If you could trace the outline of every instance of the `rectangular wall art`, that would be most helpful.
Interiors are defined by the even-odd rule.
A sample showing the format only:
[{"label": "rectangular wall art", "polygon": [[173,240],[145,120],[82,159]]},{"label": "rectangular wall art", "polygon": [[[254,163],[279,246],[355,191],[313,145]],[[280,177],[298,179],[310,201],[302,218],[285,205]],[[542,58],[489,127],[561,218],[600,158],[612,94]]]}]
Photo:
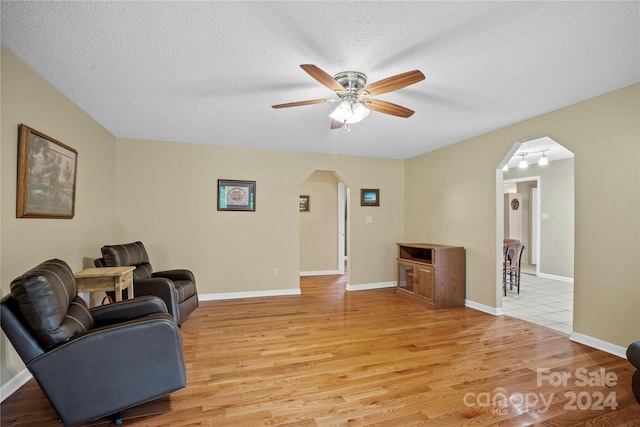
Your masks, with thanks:
[{"label": "rectangular wall art", "polygon": [[256,181],[227,180],[218,179],[218,190],[217,194],[218,204],[217,209],[220,211],[255,211]]},{"label": "rectangular wall art", "polygon": [[77,160],[77,151],[70,147],[48,136],[21,123],[19,130],[17,200],[16,218],[73,218],[75,213],[75,199]]},{"label": "rectangular wall art", "polygon": [[310,212],[310,196],[308,195],[300,195],[299,198],[299,208],[300,212]]},{"label": "rectangular wall art", "polygon": [[361,206],[379,206],[380,202],[379,189],[361,189]]}]

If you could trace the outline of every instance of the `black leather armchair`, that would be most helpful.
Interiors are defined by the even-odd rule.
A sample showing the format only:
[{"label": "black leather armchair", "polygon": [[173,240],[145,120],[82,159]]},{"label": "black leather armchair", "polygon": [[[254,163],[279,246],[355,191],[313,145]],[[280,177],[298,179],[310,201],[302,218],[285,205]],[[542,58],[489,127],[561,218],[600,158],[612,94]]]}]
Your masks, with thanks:
[{"label": "black leather armchair", "polygon": [[[94,264],[98,267],[136,266],[133,272],[134,278],[134,291],[135,297],[150,295],[159,296],[165,303],[169,312],[180,326],[199,305],[195,277],[191,271],[184,269],[178,269],[154,272],[149,260],[148,254],[143,244],[138,241],[132,243],[102,246],[101,250],[103,257],[95,260]],[[126,289],[123,293],[123,298],[128,298]],[[116,295],[108,293],[113,300]]]},{"label": "black leather armchair", "polygon": [[640,341],[631,343],[628,347],[626,354],[628,360],[636,369],[633,375],[632,380],[632,388],[636,401],[640,404]]},{"label": "black leather armchair", "polygon": [[75,278],[70,268],[63,260],[54,259],[43,262],[11,282],[11,292],[0,301],[1,326],[7,337],[39,385],[63,424],[67,427],[115,414],[134,406],[169,394],[186,386],[186,375],[180,331],[174,320],[167,312],[162,300],[156,297],[145,297],[88,309],[83,299],[77,295]]}]

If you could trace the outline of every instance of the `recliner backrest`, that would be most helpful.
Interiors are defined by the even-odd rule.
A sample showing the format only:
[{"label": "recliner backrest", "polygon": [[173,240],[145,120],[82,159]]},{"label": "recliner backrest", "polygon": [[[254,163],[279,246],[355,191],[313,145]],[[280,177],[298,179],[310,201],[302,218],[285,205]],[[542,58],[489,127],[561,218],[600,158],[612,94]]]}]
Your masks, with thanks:
[{"label": "recliner backrest", "polygon": [[58,259],[51,259],[40,264],[12,281],[10,287],[12,296],[15,300],[21,314],[42,346],[47,350],[70,339],[75,336],[86,332],[93,327],[93,319],[84,300],[77,295],[77,288],[74,274],[66,262]]},{"label": "recliner backrest", "polygon": [[101,250],[106,267],[135,266],[136,268],[133,272],[134,276],[134,280],[139,280],[148,278],[152,276],[153,270],[146,250],[141,241],[131,243],[114,245],[107,245],[102,247]]}]

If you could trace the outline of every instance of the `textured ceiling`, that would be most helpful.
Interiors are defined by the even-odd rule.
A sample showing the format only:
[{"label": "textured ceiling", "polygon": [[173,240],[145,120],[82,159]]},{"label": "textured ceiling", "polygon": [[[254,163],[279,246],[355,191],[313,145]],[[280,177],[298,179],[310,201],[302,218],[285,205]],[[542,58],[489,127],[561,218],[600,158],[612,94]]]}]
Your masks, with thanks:
[{"label": "textured ceiling", "polygon": [[[117,137],[279,149],[405,159],[640,81],[640,2],[614,2],[194,2],[55,2],[1,1],[1,43]],[[417,111],[408,120],[373,112],[362,122],[352,126],[352,133],[329,129],[329,114],[336,104],[322,104],[275,110],[270,105],[333,96],[332,92],[314,80],[298,66],[307,63],[314,64],[332,75],[349,70],[363,71],[371,82],[417,68],[427,76],[423,82],[376,97]]]}]

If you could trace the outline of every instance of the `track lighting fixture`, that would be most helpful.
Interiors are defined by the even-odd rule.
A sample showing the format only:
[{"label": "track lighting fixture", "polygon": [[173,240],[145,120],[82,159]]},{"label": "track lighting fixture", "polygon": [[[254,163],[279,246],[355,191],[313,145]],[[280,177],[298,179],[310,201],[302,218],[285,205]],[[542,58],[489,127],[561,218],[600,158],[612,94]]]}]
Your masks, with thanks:
[{"label": "track lighting fixture", "polygon": [[[544,166],[548,165],[548,159],[545,154],[546,151],[550,151],[548,148],[543,150],[536,151],[530,152],[524,152],[518,153],[513,156],[514,158],[521,157],[518,167],[522,169],[527,168],[529,164],[525,157],[535,154],[540,153],[542,154],[537,163],[540,166]],[[502,168],[505,172],[509,170],[509,165],[508,163]]]},{"label": "track lighting fixture", "polygon": [[519,168],[527,168],[528,166],[528,164],[525,158],[527,154],[528,153],[525,153],[521,154],[522,158],[519,164]]},{"label": "track lighting fixture", "polygon": [[549,165],[548,164],[548,160],[545,155],[544,151],[542,152],[542,156],[539,160],[538,165],[543,166]]}]

